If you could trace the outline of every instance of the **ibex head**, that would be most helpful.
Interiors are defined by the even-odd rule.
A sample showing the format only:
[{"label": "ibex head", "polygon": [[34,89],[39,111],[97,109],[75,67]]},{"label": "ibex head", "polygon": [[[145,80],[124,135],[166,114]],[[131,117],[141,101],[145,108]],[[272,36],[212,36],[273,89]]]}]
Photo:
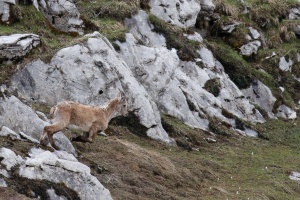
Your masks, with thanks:
[{"label": "ibex head", "polygon": [[120,90],[119,96],[118,97],[119,101],[120,111],[121,115],[126,116],[128,115],[127,106],[127,102],[126,97],[124,92]]}]

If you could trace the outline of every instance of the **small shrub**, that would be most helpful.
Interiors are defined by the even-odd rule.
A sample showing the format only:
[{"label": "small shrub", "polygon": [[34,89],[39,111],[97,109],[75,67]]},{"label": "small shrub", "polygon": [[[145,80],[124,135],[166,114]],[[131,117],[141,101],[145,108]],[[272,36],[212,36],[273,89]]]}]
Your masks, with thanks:
[{"label": "small shrub", "polygon": [[213,94],[215,97],[219,96],[220,91],[221,87],[219,78],[214,78],[216,79],[211,79],[206,82],[204,86],[204,90],[205,89],[209,92]]}]

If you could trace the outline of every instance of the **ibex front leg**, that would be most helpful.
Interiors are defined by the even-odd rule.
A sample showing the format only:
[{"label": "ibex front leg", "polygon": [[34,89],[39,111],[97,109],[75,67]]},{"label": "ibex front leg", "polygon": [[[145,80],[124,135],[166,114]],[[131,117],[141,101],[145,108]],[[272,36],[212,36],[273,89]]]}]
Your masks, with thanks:
[{"label": "ibex front leg", "polygon": [[83,135],[76,136],[78,137],[71,138],[71,141],[86,142],[93,143],[95,139],[96,135],[98,131],[98,128],[96,126],[92,126],[89,132],[85,132]]}]

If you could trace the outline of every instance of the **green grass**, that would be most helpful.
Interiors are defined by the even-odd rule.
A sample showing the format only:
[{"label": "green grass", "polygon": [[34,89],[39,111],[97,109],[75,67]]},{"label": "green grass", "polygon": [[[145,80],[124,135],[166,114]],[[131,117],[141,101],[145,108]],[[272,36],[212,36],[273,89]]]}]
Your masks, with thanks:
[{"label": "green grass", "polygon": [[251,70],[251,65],[244,60],[242,56],[238,54],[238,52],[231,48],[226,44],[223,42],[219,40],[214,40],[216,41],[209,41],[208,45],[209,45],[217,59],[221,62],[224,67],[225,71],[229,76],[232,81],[241,89],[244,89],[249,87],[252,81],[253,76]]},{"label": "green grass", "polygon": [[140,1],[138,0],[100,0],[90,1],[85,0],[77,2],[77,5],[80,12],[83,15],[90,19],[102,17],[110,17],[118,19],[123,19],[126,17],[130,17],[130,16],[138,11],[140,7]]},{"label": "green grass", "polygon": [[117,20],[113,18],[107,17],[103,17],[105,18],[99,18],[91,21],[99,27],[99,32],[102,34],[111,41],[119,40],[120,41],[124,41],[125,39],[125,35],[128,31],[124,24]]}]

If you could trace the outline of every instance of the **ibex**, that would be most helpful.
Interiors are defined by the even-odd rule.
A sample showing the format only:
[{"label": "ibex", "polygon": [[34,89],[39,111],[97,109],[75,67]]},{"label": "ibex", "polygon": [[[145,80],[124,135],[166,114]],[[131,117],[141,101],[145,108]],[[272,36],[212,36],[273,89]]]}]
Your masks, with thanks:
[{"label": "ibex", "polygon": [[53,124],[45,126],[42,134],[40,138],[40,144],[47,145],[45,140],[47,134],[51,146],[57,150],[59,149],[54,142],[53,137],[54,134],[66,128],[81,130],[87,133],[83,136],[78,136],[73,140],[92,143],[96,136],[97,132],[106,130],[109,122],[116,113],[119,112],[124,116],[128,115],[127,114],[127,103],[126,98],[124,92],[120,91],[119,95],[115,98],[107,102],[106,106],[95,106],[85,105],[70,101],[64,101],[59,103],[55,106],[51,108],[50,112],[53,116]]}]

